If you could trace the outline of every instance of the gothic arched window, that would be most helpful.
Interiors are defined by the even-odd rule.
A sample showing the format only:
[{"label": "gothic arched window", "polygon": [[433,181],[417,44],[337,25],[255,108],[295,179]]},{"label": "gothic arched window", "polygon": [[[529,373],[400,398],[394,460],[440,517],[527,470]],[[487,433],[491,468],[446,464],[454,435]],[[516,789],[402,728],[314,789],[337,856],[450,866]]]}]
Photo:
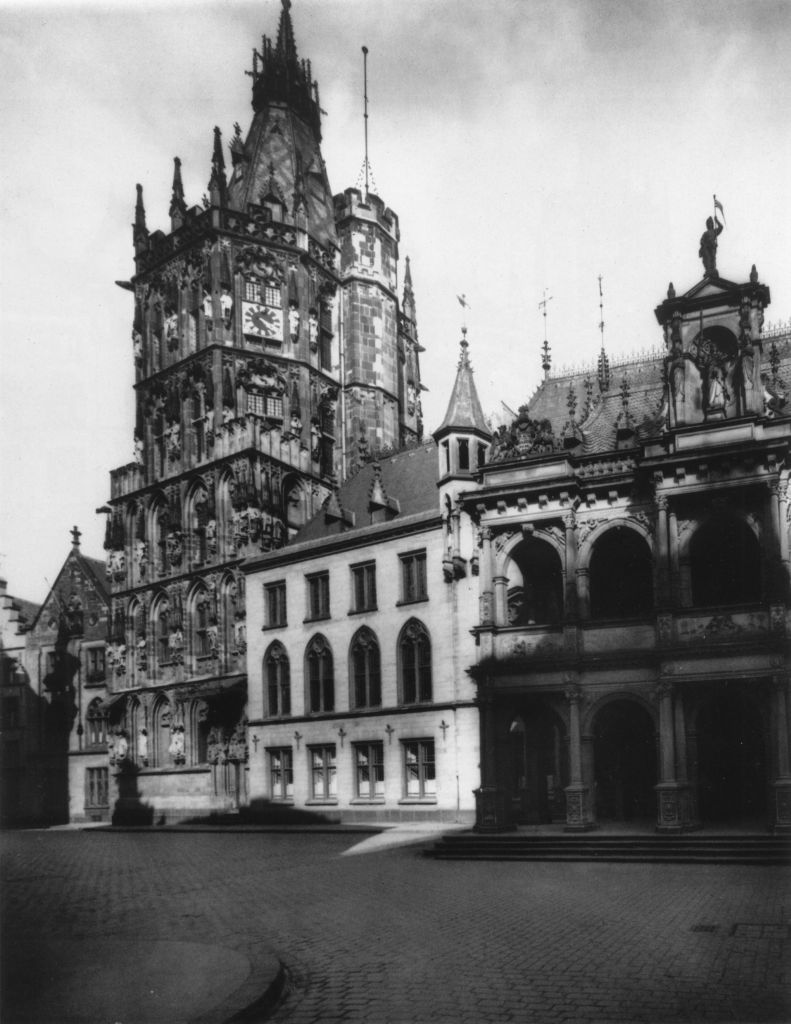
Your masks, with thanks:
[{"label": "gothic arched window", "polygon": [[152,603],[151,616],[151,622],[155,648],[154,656],[158,665],[163,665],[171,662],[171,654],[169,644],[170,631],[169,626],[169,603],[164,594],[160,594]]},{"label": "gothic arched window", "polygon": [[305,656],[306,666],[305,676],[307,685],[306,694],[306,709],[311,713],[334,711],[334,675],[332,651],[324,636],[318,634],[312,638],[307,647]]},{"label": "gothic arched window", "polygon": [[356,633],[351,644],[351,672],[352,706],[356,708],[375,707],[381,706],[381,674],[379,645],[371,629],[363,628]]},{"label": "gothic arched window", "polygon": [[284,647],[278,642],[273,642],[268,649],[264,658],[264,681],[267,704],[267,715],[273,717],[288,716],[291,712],[290,674],[288,655]]},{"label": "gothic arched window", "polygon": [[107,741],[107,718],[105,713],[101,707],[101,702],[99,698],[95,698],[88,706],[86,717],[86,742],[88,747],[97,747],[106,745]]},{"label": "gothic arched window", "polygon": [[431,702],[433,697],[432,686],[431,644],[428,632],[421,622],[416,619],[410,619],[405,625],[400,634],[398,645],[400,676],[400,702],[406,704]]}]

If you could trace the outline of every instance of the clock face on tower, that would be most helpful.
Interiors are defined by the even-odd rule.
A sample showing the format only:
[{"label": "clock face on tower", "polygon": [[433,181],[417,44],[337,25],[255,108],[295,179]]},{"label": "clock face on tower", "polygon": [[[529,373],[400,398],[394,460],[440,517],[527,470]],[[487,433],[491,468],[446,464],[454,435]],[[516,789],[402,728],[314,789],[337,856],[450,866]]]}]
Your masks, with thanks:
[{"label": "clock face on tower", "polygon": [[258,303],[245,302],[242,304],[243,310],[243,333],[259,337],[282,341],[283,337],[283,310]]}]

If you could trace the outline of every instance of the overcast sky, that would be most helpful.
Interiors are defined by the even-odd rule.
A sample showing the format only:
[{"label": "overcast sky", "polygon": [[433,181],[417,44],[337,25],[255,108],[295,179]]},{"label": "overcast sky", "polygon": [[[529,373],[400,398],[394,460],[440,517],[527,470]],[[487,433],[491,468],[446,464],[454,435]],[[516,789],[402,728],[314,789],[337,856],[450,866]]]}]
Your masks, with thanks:
[{"label": "overcast sky", "polygon": [[[599,347],[598,274],[603,276],[605,344],[611,358],[661,343],[653,312],[672,280],[681,293],[703,275],[697,246],[716,191],[725,208],[727,227],[719,242],[721,275],[744,281],[754,261],[773,295],[767,319],[787,321],[791,313],[788,194],[791,177],[791,3],[786,0],[538,0],[294,0],[292,12],[299,55],[311,59],[323,106],[323,153],[334,192],[356,184],[363,160],[362,45],[369,47],[370,155],[377,192],[400,216],[402,257],[411,257],[421,343],[426,431],[436,429],[444,414],[458,353],[462,311],[455,296],[467,294],[470,352],[485,410],[524,403],[541,380],[542,292],[550,289],[548,328],[554,366],[594,361]],[[2,243],[0,445],[0,572],[14,595],[40,601],[68,552],[72,524],[81,526],[85,553],[102,558],[103,518],[94,513],[109,497],[109,470],[131,460],[133,423],[132,296],[112,283],[133,275],[131,234],[136,182],[143,184],[149,228],[167,230],[173,156],[181,156],[188,203],[198,204],[208,184],[214,124],[229,142],[237,119],[246,133],[251,118],[249,69],[252,47],[277,31],[280,1],[75,3],[0,5],[4,141],[0,220]]]}]

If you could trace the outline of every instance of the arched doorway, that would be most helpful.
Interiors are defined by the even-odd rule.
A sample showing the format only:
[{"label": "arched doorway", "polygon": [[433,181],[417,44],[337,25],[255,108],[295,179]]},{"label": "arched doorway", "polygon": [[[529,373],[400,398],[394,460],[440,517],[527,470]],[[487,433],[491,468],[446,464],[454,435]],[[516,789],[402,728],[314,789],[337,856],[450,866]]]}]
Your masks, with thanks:
[{"label": "arched doorway", "polygon": [[634,821],[642,819],[654,819],[656,814],[656,798],[654,788],[657,783],[656,731],[651,716],[639,703],[626,699],[620,699],[607,704],[598,712],[594,724],[594,753],[596,816],[599,821]]},{"label": "arched doorway", "polygon": [[533,824],[565,821],[565,787],[568,783],[568,748],[565,728],[560,718],[547,706],[526,706],[512,717],[508,729],[508,744],[507,787],[510,793],[512,822]]},{"label": "arched doorway", "polygon": [[735,822],[763,817],[766,812],[767,780],[766,745],[762,719],[757,703],[742,691],[725,688],[700,706],[696,720],[698,798],[700,815],[703,822]]}]

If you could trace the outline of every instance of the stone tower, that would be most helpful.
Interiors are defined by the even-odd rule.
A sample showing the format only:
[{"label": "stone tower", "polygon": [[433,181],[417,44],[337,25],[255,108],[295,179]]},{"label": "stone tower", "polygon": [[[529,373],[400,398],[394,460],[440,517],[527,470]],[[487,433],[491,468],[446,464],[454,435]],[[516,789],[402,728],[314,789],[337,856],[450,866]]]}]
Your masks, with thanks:
[{"label": "stone tower", "polygon": [[134,293],[133,337],[136,393],[135,461],[112,472],[106,536],[107,571],[113,593],[108,645],[110,728],[124,753],[115,759],[118,809],[129,817],[155,811],[170,817],[238,805],[245,800],[246,722],[246,605],[240,563],[248,556],[282,546],[328,499],[338,478],[379,451],[406,446],[421,438],[418,345],[411,274],[405,273],[403,307],[397,301],[398,221],[377,197],[350,190],[333,198],[321,153],[321,108],[309,61],[298,58],[288,0],[283,0],[276,41],[264,37],[251,68],[253,120],[245,137],[235,124],[226,164],[220,129],[215,127],[207,192],[201,206],[187,205],[178,157],[174,162],[169,232],[148,229],[142,189],[138,184],[133,232],[135,275],[121,285]]},{"label": "stone tower", "polygon": [[398,301],[398,247],[400,236],[398,217],[378,196],[351,188],[335,198],[335,212],[340,250],[342,337],[342,398],[345,427],[343,442],[344,475],[366,461],[373,454],[387,453],[418,443],[422,437],[421,389],[415,304],[409,263],[407,258],[402,303]]},{"label": "stone tower", "polygon": [[[197,808],[228,807],[243,801],[246,751],[245,600],[240,564],[246,556],[279,546],[323,504],[342,465],[335,421],[341,361],[338,326],[339,251],[334,204],[320,150],[320,105],[309,62],[298,59],[288,4],[284,2],[275,43],[265,37],[251,67],[253,120],[245,138],[238,124],[230,143],[230,169],[226,167],[220,130],[215,128],[207,195],[201,207],[186,204],[179,160],[175,159],[169,231],[149,230],[139,185],[133,230],[136,275],[124,286],[134,293],[133,341],[136,378],[135,462],[112,471],[106,537],[112,609],[109,644],[112,690],[124,697],[111,705],[111,727],[126,738],[122,768],[135,765],[135,786],[119,793],[131,814],[137,805],[155,805],[174,817]],[[397,363],[397,304],[392,303],[392,360]],[[395,255],[388,255],[388,283],[395,280]],[[398,401],[395,370],[386,385]],[[183,768],[206,768],[186,778]],[[377,224],[388,217],[375,206]]]}]

